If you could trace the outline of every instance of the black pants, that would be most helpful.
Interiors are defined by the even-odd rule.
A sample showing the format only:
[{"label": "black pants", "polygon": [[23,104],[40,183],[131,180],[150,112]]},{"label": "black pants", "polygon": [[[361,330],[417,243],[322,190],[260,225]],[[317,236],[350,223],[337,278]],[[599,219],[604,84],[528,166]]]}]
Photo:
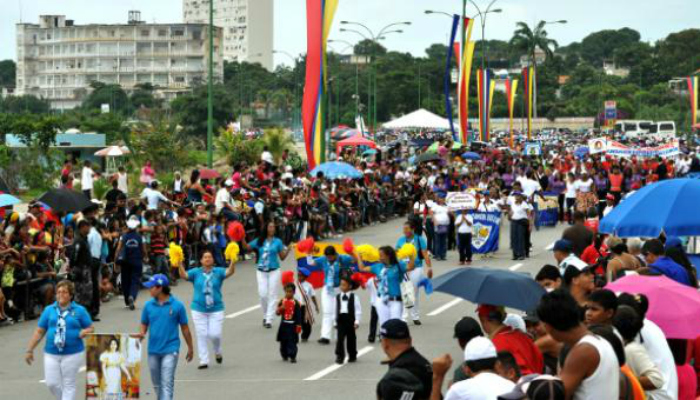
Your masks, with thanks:
[{"label": "black pants", "polygon": [[338,335],[336,345],[336,352],[337,359],[344,359],[346,354],[345,349],[347,346],[347,354],[350,359],[355,359],[357,356],[357,344],[356,333],[354,325],[355,321],[349,314],[340,314],[337,319],[337,325]]},{"label": "black pants", "polygon": [[86,196],[88,200],[91,200],[92,199],[91,195],[92,197],[91,190],[89,189],[87,190],[83,190],[84,195]]},{"label": "black pants", "polygon": [[573,225],[573,210],[576,202],[576,198],[566,198],[566,214],[568,218],[568,221],[569,225]]},{"label": "black pants", "polygon": [[371,343],[372,342],[376,339],[376,335],[378,326],[378,316],[376,308],[373,305],[371,308],[371,314],[368,339]]},{"label": "black pants", "polygon": [[306,306],[301,306],[302,322],[302,330],[301,337],[304,341],[308,340],[312,332],[312,326],[306,319]]},{"label": "black pants", "polygon": [[93,290],[92,291],[92,298],[90,310],[91,316],[94,317],[98,315],[100,311],[100,304],[101,300],[100,289],[100,280],[101,260],[93,257],[90,265],[91,271],[91,278]]},{"label": "black pants", "polygon": [[296,331],[296,324],[290,323],[281,322],[278,334],[278,340],[280,343],[280,354],[283,359],[296,359],[298,351],[298,335]]},{"label": "black pants", "polygon": [[558,207],[559,205],[558,214],[558,218],[559,222],[563,222],[565,218],[565,212],[566,204],[565,206],[566,201],[564,193],[560,193],[558,196]]},{"label": "black pants", "polygon": [[472,234],[470,233],[458,233],[458,240],[459,256],[460,262],[472,261],[472,246],[471,248]]},{"label": "black pants", "polygon": [[511,220],[511,246],[514,258],[526,257],[527,252],[527,243],[528,219],[521,219],[519,220]]}]

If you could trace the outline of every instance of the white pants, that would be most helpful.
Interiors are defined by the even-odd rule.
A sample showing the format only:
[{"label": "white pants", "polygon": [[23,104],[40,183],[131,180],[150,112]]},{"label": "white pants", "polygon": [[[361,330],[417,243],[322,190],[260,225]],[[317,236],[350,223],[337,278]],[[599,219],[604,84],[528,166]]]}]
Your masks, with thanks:
[{"label": "white pants", "polygon": [[375,305],[377,311],[378,317],[379,329],[387,320],[394,319],[401,319],[403,310],[403,303],[400,301],[388,301],[386,304],[382,299],[378,299]]},{"label": "white pants", "polygon": [[324,285],[322,292],[322,307],[323,317],[321,331],[321,338],[331,340],[333,331],[335,317],[336,315],[336,296],[339,292],[338,288],[330,290]]},{"label": "white pants", "polygon": [[409,310],[405,309],[403,311],[402,319],[406,321],[410,311],[411,319],[415,321],[420,319],[419,300],[419,289],[418,285],[423,278],[423,267],[419,268],[414,268],[412,271],[408,272],[408,276],[411,281],[413,285],[415,297],[414,307]]},{"label": "white pants", "polygon": [[44,368],[46,384],[56,400],[74,400],[76,393],[76,377],[80,368],[85,362],[85,353],[82,352],[70,355],[60,355],[44,354]]},{"label": "white pants", "polygon": [[281,273],[279,269],[267,272],[257,271],[258,291],[265,322],[270,324],[274,321],[278,297],[278,289],[281,284]]},{"label": "white pants", "polygon": [[224,318],[224,311],[208,313],[199,312],[192,310],[191,312],[197,338],[198,354],[200,365],[206,365],[209,363],[208,342],[211,341],[215,355],[222,355],[222,350],[221,342],[222,334],[222,330]]}]

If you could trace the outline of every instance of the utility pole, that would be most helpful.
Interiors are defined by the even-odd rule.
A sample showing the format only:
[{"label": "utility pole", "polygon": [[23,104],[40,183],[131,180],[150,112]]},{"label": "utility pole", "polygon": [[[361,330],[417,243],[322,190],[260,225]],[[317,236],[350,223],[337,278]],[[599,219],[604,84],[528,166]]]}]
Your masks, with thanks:
[{"label": "utility pole", "polygon": [[214,0],[209,0],[209,39],[208,88],[208,93],[207,106],[208,110],[207,125],[207,163],[209,168],[213,168],[213,70],[213,57],[214,53],[213,48],[213,37],[214,31],[213,26],[214,4]]}]

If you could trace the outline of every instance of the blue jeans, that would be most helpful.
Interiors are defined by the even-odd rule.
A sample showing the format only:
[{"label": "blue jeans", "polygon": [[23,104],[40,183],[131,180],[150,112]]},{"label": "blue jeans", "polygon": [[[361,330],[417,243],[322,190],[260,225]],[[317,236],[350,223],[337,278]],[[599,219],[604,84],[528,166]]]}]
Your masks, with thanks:
[{"label": "blue jeans", "polygon": [[447,248],[448,236],[448,231],[443,233],[436,233],[435,248],[435,258],[446,259]]},{"label": "blue jeans", "polygon": [[174,381],[178,358],[178,353],[170,353],[161,355],[149,354],[148,359],[148,363],[150,371],[152,383],[158,400],[172,400],[174,396]]}]

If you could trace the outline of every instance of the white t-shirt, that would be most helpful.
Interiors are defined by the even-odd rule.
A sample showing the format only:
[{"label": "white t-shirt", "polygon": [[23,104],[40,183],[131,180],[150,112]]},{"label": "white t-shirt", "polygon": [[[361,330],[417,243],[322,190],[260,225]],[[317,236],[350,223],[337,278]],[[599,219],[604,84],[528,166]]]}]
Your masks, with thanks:
[{"label": "white t-shirt", "polygon": [[94,171],[89,167],[83,167],[81,175],[81,186],[82,190],[89,190],[93,189]]},{"label": "white t-shirt", "polygon": [[221,211],[225,206],[225,204],[230,204],[231,200],[230,194],[227,188],[221,188],[217,191],[215,201],[215,207],[216,213],[220,213]]},{"label": "white t-shirt", "polygon": [[513,202],[509,205],[512,211],[512,215],[511,219],[515,220],[528,219],[528,211],[532,210],[532,207],[528,203],[523,201],[519,204]]},{"label": "white t-shirt", "polygon": [[445,206],[435,204],[432,208],[434,219],[436,225],[449,225],[450,221],[448,210],[449,209]]},{"label": "white t-shirt", "polygon": [[576,188],[575,183],[577,182],[570,182],[567,180],[566,182],[565,197],[571,199],[575,199],[576,197]]},{"label": "white t-shirt", "polygon": [[497,400],[498,396],[511,392],[516,387],[514,383],[492,372],[483,372],[469,379],[458,382],[452,385],[445,396],[445,400]]},{"label": "white t-shirt", "polygon": [[128,177],[127,173],[118,173],[117,180],[118,184],[117,188],[121,191],[126,194],[128,193],[128,188],[127,177]]},{"label": "white t-shirt", "polygon": [[473,216],[465,212],[457,216],[455,223],[458,233],[463,234],[471,233],[472,229],[473,221]]},{"label": "white t-shirt", "polygon": [[141,199],[146,199],[147,203],[147,210],[157,210],[159,205],[160,201],[167,201],[167,198],[163,194],[156,190],[149,188],[145,188],[141,194]]},{"label": "white t-shirt", "polygon": [[[645,319],[643,327],[640,333],[642,340],[638,337],[635,341],[641,342],[647,351],[650,358],[662,373],[664,380],[664,384],[662,388],[658,390],[646,392],[649,399],[662,399],[669,398],[676,399],[678,396],[678,380],[677,373],[673,356],[663,331],[652,321]],[[654,393],[665,391],[667,396],[659,397],[654,396]]]},{"label": "white t-shirt", "polygon": [[274,164],[274,160],[272,154],[268,151],[264,151],[261,155],[261,160],[270,164]]},{"label": "white t-shirt", "polygon": [[579,192],[583,193],[587,193],[590,192],[593,184],[593,180],[589,178],[587,181],[578,180],[574,183],[575,189]]},{"label": "white t-shirt", "polygon": [[527,198],[531,198],[535,193],[542,190],[540,183],[538,181],[525,178],[520,181],[523,189],[523,192]]}]

